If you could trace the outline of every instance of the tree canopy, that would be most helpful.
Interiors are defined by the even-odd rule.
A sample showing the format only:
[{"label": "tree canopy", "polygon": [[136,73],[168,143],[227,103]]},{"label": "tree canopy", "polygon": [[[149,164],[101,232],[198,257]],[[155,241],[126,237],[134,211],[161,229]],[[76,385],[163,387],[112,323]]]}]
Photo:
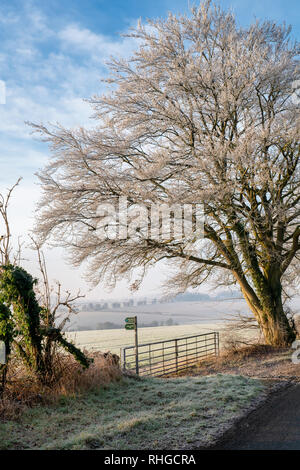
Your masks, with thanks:
[{"label": "tree canopy", "polygon": [[[290,28],[270,21],[256,22],[246,28],[239,27],[232,13],[225,12],[207,0],[187,15],[177,16],[170,14],[166,20],[160,19],[141,24],[128,35],[140,42],[136,52],[128,59],[112,59],[109,65],[111,74],[107,80],[107,94],[89,99],[94,111],[95,125],[93,129],[66,129],[59,126],[32,125],[51,146],[52,154],[50,162],[39,174],[43,190],[37,231],[44,240],[51,236],[54,242],[68,248],[74,266],[90,260],[89,276],[95,283],[103,279],[112,284],[136,268],[146,269],[164,258],[177,270],[170,280],[171,288],[180,292],[191,286],[198,286],[209,278],[219,283],[238,284],[261,327],[267,342],[274,344],[286,344],[294,338],[282,305],[283,291],[297,282],[297,264],[299,260],[299,102],[295,98],[294,84],[299,78],[299,44],[291,39]],[[204,204],[204,238],[151,237],[147,225],[122,238],[104,238],[99,236],[99,204],[108,202],[114,205],[124,196],[131,208],[140,203],[149,209],[152,204]]]}]

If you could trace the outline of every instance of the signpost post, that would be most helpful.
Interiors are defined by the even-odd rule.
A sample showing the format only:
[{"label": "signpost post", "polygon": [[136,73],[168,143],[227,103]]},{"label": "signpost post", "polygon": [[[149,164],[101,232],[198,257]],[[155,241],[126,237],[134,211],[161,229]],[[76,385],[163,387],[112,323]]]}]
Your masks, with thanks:
[{"label": "signpost post", "polygon": [[0,364],[6,364],[6,349],[4,341],[0,341]]},{"label": "signpost post", "polygon": [[137,322],[137,316],[133,316],[135,317],[127,317],[125,320],[125,329],[130,330],[134,330],[135,332],[135,355],[136,369],[136,373],[138,376],[139,372],[138,353],[138,341]]}]

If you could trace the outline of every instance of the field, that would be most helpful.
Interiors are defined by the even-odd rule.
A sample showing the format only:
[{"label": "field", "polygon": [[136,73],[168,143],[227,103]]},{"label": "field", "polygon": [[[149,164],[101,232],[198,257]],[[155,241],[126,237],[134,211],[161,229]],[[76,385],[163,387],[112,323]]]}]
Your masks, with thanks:
[{"label": "field", "polygon": [[[124,310],[101,312],[79,312],[72,321],[72,327],[86,324],[95,330],[67,332],[67,336],[73,339],[77,345],[92,350],[110,351],[119,355],[122,347],[134,345],[134,331],[128,331],[124,328],[126,316],[137,315],[138,323],[150,323],[154,321],[164,322],[170,318],[179,325],[139,328],[139,344],[170,339],[216,331],[220,331],[220,343],[221,349],[227,333],[226,329],[230,324],[230,318],[236,314],[251,315],[245,302],[240,299],[231,299],[223,301],[188,302],[166,303],[133,307]],[[121,329],[101,330],[95,328],[96,323],[108,321],[121,325]],[[291,306],[294,312],[300,313],[300,298],[298,297],[291,302]],[[245,331],[243,335],[251,339],[256,335],[251,331]]]},{"label": "field", "polygon": [[[123,329],[102,330],[71,332],[67,333],[68,338],[72,339],[76,344],[82,348],[93,351],[109,351],[119,355],[122,348],[126,346],[134,346],[134,332]],[[223,322],[217,322],[213,323],[205,323],[189,325],[178,325],[172,326],[140,328],[138,331],[139,345],[146,343],[167,340],[216,331],[220,332],[220,347],[222,349],[227,333],[226,324]],[[248,339],[256,337],[256,334],[250,331],[243,333]]]},{"label": "field", "polygon": [[[166,449],[187,450],[213,445],[222,434],[238,420],[267,396],[268,388],[265,378],[274,371],[272,379],[281,380],[285,374],[296,375],[290,356],[290,350],[275,357],[273,353],[244,358],[233,355],[232,359],[220,356],[217,361],[202,363],[187,375],[162,379],[149,377],[137,379],[126,377],[113,383],[71,395],[65,394],[60,395],[55,403],[38,403],[31,407],[25,408],[17,420],[8,420],[0,422],[0,450],[13,449],[52,450],[75,450],[98,449],[111,450],[152,449],[162,450]],[[225,322],[215,318],[213,322],[203,321],[197,323],[139,329],[139,344],[176,338],[215,331],[220,333],[221,349],[228,333]],[[119,355],[122,347],[134,344],[134,332],[123,329],[70,332],[66,335],[73,339],[76,344],[88,350],[110,351]],[[248,339],[254,334],[248,331],[246,335]]]},{"label": "field", "polygon": [[239,313],[246,314],[250,314],[249,310],[245,301],[241,299],[225,299],[227,300],[211,301],[175,302],[169,302],[122,308],[104,311],[80,311],[77,315],[72,317],[71,327],[75,329],[87,329],[92,328],[96,330],[99,323],[111,322],[122,327],[124,324],[124,319],[128,316],[137,315],[140,324],[149,325],[153,322],[157,322],[160,325],[171,319],[175,323],[180,325],[189,324],[211,323],[224,321],[229,315]]},{"label": "field", "polygon": [[[113,353],[120,354],[120,349],[126,346],[134,346],[134,331],[122,329],[102,330],[71,332],[67,333],[68,338],[71,338],[79,347],[91,350],[111,351]],[[181,325],[158,327],[153,327],[141,328],[138,330],[139,344],[176,338],[219,330],[222,324],[214,323],[209,324]]]},{"label": "field", "polygon": [[125,379],[104,389],[98,389],[77,397],[61,397],[59,403],[54,406],[37,406],[27,409],[19,420],[0,423],[0,449],[50,449],[84,449],[111,449],[116,450],[137,449],[193,449],[210,444],[265,393],[265,389],[260,381],[236,375],[217,375],[203,377],[188,377],[173,379]]}]

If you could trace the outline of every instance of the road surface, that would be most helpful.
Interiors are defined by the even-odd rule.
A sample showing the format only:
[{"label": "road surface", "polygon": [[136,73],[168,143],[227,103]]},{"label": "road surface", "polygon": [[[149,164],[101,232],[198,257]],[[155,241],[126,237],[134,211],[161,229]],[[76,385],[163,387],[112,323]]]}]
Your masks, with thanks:
[{"label": "road surface", "polygon": [[214,447],[214,449],[247,450],[300,450],[300,384],[296,384],[277,394],[261,407],[253,412],[238,425],[235,430],[230,433]]}]

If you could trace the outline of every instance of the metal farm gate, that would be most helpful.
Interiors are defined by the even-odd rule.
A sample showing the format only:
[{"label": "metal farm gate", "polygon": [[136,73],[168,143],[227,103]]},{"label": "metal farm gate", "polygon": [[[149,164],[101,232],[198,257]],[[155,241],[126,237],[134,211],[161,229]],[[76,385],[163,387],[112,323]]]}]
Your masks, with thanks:
[{"label": "metal farm gate", "polygon": [[127,346],[122,349],[122,365],[124,370],[132,371],[139,375],[146,376],[163,376],[178,372],[192,366],[200,360],[212,356],[217,356],[219,353],[219,332],[212,332],[203,334],[143,344],[139,344],[137,348],[134,346]]}]

